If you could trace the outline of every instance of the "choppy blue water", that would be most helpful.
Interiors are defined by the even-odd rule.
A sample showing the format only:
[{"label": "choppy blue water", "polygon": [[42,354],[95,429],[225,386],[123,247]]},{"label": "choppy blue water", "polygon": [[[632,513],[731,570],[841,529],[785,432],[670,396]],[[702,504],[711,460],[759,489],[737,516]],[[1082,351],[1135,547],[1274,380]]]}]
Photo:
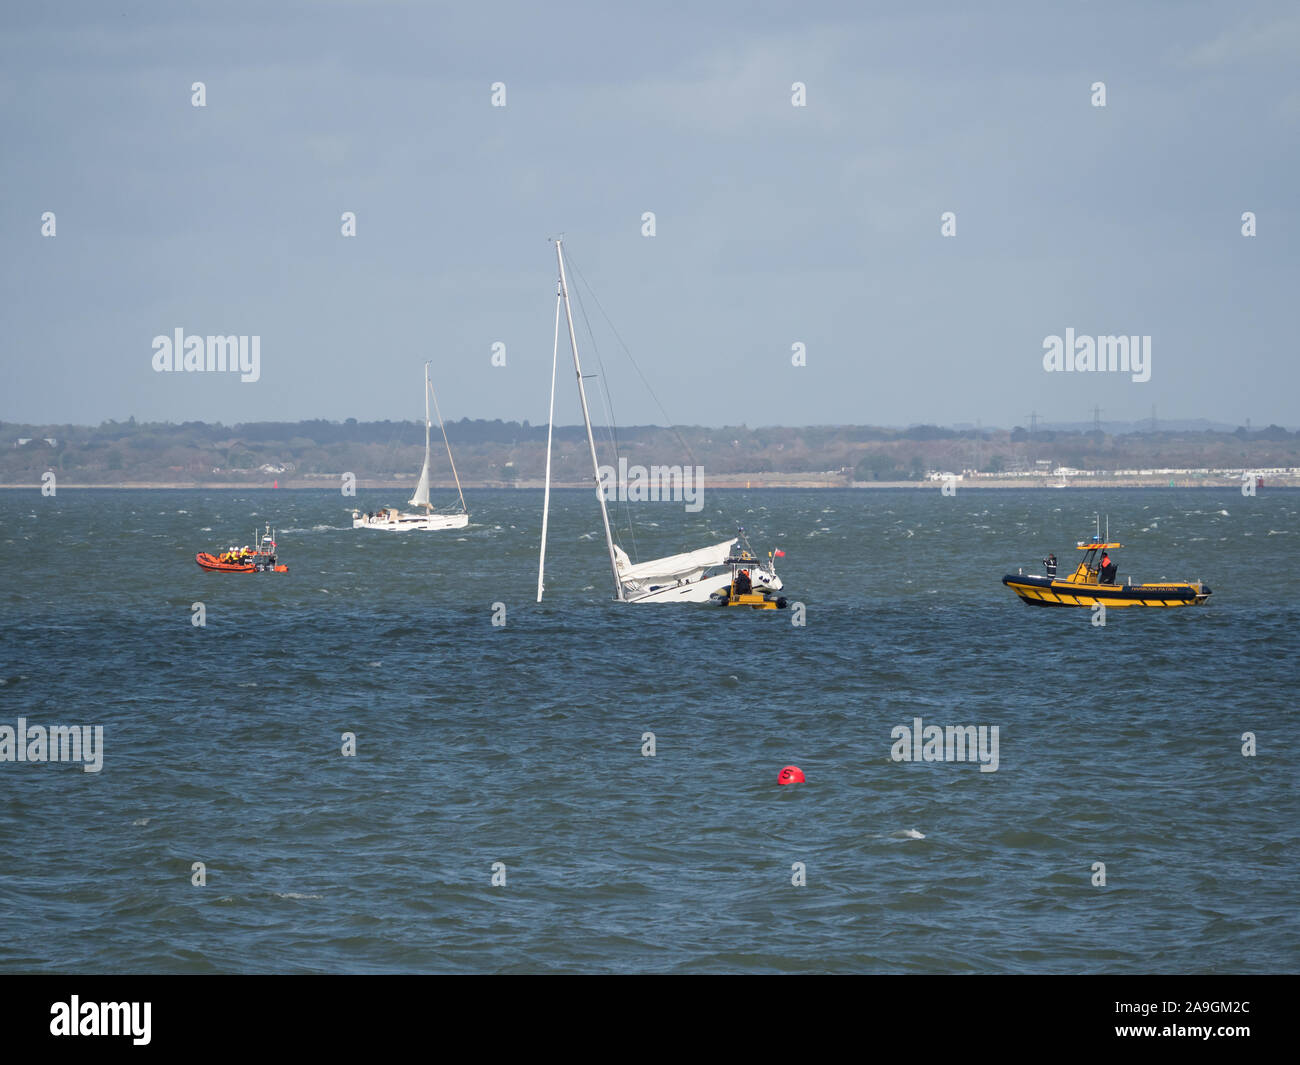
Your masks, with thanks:
[{"label": "choppy blue water", "polygon": [[[1300,492],[1200,490],[908,491],[713,493],[701,515],[667,503],[635,507],[641,558],[721,540],[743,521],[756,548],[782,547],[787,595],[807,605],[805,628],[783,613],[612,604],[595,500],[585,493],[557,493],[544,605],[534,604],[540,492],[474,492],[470,529],[429,535],[353,531],[340,496],[309,492],[81,491],[0,493],[0,722],[104,726],[103,771],[65,764],[0,762],[0,954],[2,971],[891,971],[1062,972],[1293,971],[1299,966],[1296,664],[1300,641]],[[1094,512],[1108,513],[1122,579],[1203,578],[1215,591],[1204,608],[1111,611],[1103,628],[1086,611],[1025,608],[999,578],[1091,534]],[[891,730],[919,716],[927,724],[999,726],[999,766],[891,761]],[[275,523],[289,575],[209,575],[194,565],[194,552],[244,542],[263,521]],[[788,762],[803,767],[807,784],[780,788],[776,774]],[[1257,735],[1258,755],[1242,756],[1242,733]],[[655,733],[656,756],[642,756],[642,733]],[[347,731],[356,733],[356,757],[340,754]],[[193,603],[204,603],[206,626],[191,624]],[[207,886],[190,883],[201,860]]]}]

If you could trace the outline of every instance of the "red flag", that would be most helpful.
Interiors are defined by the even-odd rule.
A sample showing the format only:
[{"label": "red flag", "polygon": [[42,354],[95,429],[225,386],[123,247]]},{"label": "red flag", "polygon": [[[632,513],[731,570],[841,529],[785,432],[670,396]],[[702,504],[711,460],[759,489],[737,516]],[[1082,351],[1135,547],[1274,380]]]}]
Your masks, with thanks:
[{"label": "red flag", "polygon": [[782,550],[778,549],[774,553],[775,557],[784,557],[786,553]]}]

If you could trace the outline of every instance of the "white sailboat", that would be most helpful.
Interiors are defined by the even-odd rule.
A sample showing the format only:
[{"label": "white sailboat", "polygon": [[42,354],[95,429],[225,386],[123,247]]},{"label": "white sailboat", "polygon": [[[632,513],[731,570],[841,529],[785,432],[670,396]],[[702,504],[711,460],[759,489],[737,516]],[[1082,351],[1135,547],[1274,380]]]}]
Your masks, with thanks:
[{"label": "white sailboat", "polygon": [[[385,507],[375,512],[364,513],[358,510],[353,510],[353,528],[389,531],[430,531],[465,528],[468,524],[469,517],[443,422],[429,375],[430,362],[426,362],[424,379],[426,416],[426,445],[423,466],[414,494],[408,502],[410,506],[424,508],[423,512],[403,512],[394,507]],[[429,498],[430,450],[430,434],[431,426],[429,406],[431,396],[438,417],[452,472],[455,480],[461,508],[459,513],[435,513]]]},{"label": "white sailboat", "polygon": [[593,467],[593,477],[605,535],[616,601],[632,603],[715,603],[732,588],[733,577],[742,569],[759,597],[783,588],[770,556],[766,563],[755,557],[744,542],[743,530],[731,539],[696,550],[635,563],[615,541],[611,529],[588,406],[569,297],[561,239],[554,240],[559,268],[544,503],[536,601],[542,602],[550,491],[552,433],[561,305],[566,318],[578,391]]}]

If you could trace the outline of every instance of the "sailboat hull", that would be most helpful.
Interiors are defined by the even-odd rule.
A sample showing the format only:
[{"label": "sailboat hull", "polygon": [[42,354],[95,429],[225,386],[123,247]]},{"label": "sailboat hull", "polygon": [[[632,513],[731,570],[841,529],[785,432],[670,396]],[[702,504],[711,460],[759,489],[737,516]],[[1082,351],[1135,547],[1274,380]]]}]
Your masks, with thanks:
[{"label": "sailboat hull", "polygon": [[[714,595],[728,593],[731,586],[731,576],[729,572],[707,575],[673,584],[636,591],[625,584],[624,593],[628,603],[695,603],[704,604],[715,602]],[[783,586],[780,578],[773,574],[768,578],[758,577],[753,584],[757,593],[780,591]]]},{"label": "sailboat hull", "polygon": [[643,591],[635,591],[625,588],[625,594],[629,603],[708,603],[713,594],[720,591],[724,592],[730,587],[730,577],[728,573],[711,577],[702,577],[696,580]]},{"label": "sailboat hull", "polygon": [[468,514],[455,514],[449,515],[431,514],[427,515],[402,513],[390,514],[381,517],[368,518],[364,515],[354,517],[352,525],[354,529],[366,529],[384,531],[435,531],[465,528],[469,522]]}]

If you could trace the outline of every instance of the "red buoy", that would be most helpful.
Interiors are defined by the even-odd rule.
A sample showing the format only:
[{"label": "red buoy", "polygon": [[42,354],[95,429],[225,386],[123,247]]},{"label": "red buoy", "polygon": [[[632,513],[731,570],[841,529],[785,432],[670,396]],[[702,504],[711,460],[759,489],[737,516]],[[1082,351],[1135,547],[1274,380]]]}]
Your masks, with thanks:
[{"label": "red buoy", "polygon": [[792,765],[788,765],[781,770],[778,776],[778,783],[782,785],[807,782],[803,772],[799,767]]}]

